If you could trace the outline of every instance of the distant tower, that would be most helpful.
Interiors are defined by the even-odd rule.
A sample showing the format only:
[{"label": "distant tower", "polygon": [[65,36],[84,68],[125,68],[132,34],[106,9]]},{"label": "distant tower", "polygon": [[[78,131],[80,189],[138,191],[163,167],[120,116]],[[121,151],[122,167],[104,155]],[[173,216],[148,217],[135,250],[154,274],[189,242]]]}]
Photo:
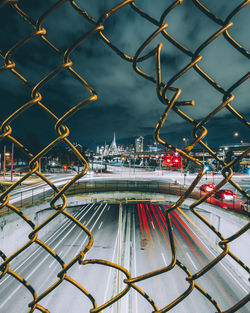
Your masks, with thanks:
[{"label": "distant tower", "polygon": [[112,142],[109,148],[109,154],[113,154],[114,155],[118,154],[118,149],[116,143],[116,139],[115,135],[116,135],[114,131],[114,137]]}]

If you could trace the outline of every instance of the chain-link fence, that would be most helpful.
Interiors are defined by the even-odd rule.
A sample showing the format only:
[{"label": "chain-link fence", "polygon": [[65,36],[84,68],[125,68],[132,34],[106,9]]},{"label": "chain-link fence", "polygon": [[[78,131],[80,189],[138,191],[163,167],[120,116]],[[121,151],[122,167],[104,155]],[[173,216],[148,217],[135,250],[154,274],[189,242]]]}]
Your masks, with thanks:
[{"label": "chain-link fence", "polygon": [[[13,184],[0,195],[1,204],[0,209],[7,207],[25,221],[32,229],[24,246],[8,257],[1,251],[0,279],[11,274],[17,283],[23,285],[34,299],[26,310],[33,313],[36,309],[44,313],[49,311],[39,303],[45,298],[65,280],[82,292],[83,297],[88,297],[93,306],[90,312],[99,312],[117,302],[132,288],[144,297],[151,305],[154,312],[165,312],[169,311],[192,293],[195,289],[213,304],[216,312],[223,312],[218,303],[196,282],[200,277],[204,276],[226,256],[230,257],[249,273],[249,268],[231,252],[229,244],[249,230],[250,222],[227,239],[196,210],[197,206],[208,199],[211,195],[228,182],[243,195],[249,199],[249,195],[233,180],[233,166],[250,153],[249,148],[228,163],[218,157],[217,153],[203,140],[207,133],[206,123],[216,118],[225,108],[239,122],[249,128],[249,121],[231,104],[239,88],[249,77],[249,72],[238,79],[227,89],[215,81],[208,72],[204,71],[199,65],[207,48],[211,46],[218,37],[224,37],[228,45],[233,48],[235,53],[249,59],[249,52],[229,33],[233,26],[232,19],[246,9],[250,1],[244,1],[235,7],[224,19],[219,18],[201,2],[197,0],[189,1],[189,5],[198,8],[199,14],[214,23],[214,33],[209,37],[204,37],[200,45],[193,51],[188,49],[167,31],[171,13],[179,10],[186,1],[180,0],[168,4],[157,18],[152,16],[149,11],[144,11],[137,5],[136,1],[126,0],[116,5],[94,19],[89,12],[84,9],[84,4],[71,0],[63,0],[55,2],[36,18],[31,17],[34,4],[30,5],[32,9],[23,9],[21,0],[4,0],[0,2],[0,7],[3,11],[8,7],[23,19],[23,22],[32,27],[33,31],[26,36],[8,33],[8,26],[3,30],[5,38],[18,37],[11,47],[2,47],[0,55],[3,63],[0,69],[1,74],[8,72],[14,78],[20,80],[31,93],[29,101],[19,107],[2,122],[0,139],[7,140],[15,145],[15,149],[21,151],[29,160],[30,171]],[[90,250],[93,244],[93,236],[90,230],[65,210],[67,205],[67,192],[88,170],[88,163],[68,138],[69,130],[65,123],[75,114],[86,105],[97,100],[97,93],[74,67],[71,55],[85,40],[93,37],[103,41],[103,45],[111,49],[130,66],[143,78],[155,85],[159,101],[166,107],[155,128],[154,136],[158,143],[188,159],[200,167],[200,172],[176,203],[169,207],[165,214],[171,245],[172,260],[169,265],[137,277],[133,277],[125,268],[105,260],[93,259],[89,260],[85,258],[86,253]],[[222,166],[223,179],[217,184],[214,190],[203,195],[190,206],[190,210],[219,238],[220,242],[221,253],[197,272],[193,273],[183,264],[179,261],[175,246],[175,241],[170,218],[170,213],[180,207],[191,194],[205,173],[203,162],[190,155],[196,145],[199,145]],[[11,261],[20,255],[24,251],[34,244],[39,244],[61,267],[57,282],[49,287],[41,294],[37,294],[35,289],[22,277],[11,269]],[[123,273],[127,277],[124,281],[124,290],[106,303],[98,303],[87,290],[88,286],[82,286],[68,274],[71,267],[77,262],[82,265],[91,264],[99,264],[104,267],[111,267]],[[53,221],[59,215],[63,215],[81,228],[88,237],[88,242],[82,251],[66,264],[46,243],[38,239],[38,234],[45,226]],[[22,209],[11,203],[11,192],[24,181],[29,178],[33,173],[44,181],[54,194],[49,204],[55,212],[38,226],[23,213]],[[125,54],[103,31],[108,23],[111,16],[120,12],[125,7],[129,8],[137,17],[155,26],[155,32],[146,34],[147,38],[144,42],[138,42],[136,54],[132,56]],[[20,116],[28,113],[34,106],[38,106],[53,121],[57,135],[56,139],[51,141],[38,153],[32,154],[31,150],[20,140],[13,136],[11,124]],[[178,79],[183,78],[190,70],[194,70],[200,78],[208,83],[216,94],[221,95],[221,103],[215,106],[213,110],[198,122],[184,112],[181,107],[188,105],[193,105],[193,101],[179,100],[182,91],[178,86]],[[39,159],[61,142],[65,143],[73,152],[84,167],[83,171],[76,175],[61,188],[56,187],[48,178],[39,171]],[[79,82],[89,95],[67,111],[60,118],[43,100],[45,91],[41,91],[50,81],[61,73],[67,71],[71,77]],[[49,38],[49,32],[44,25],[49,18],[66,3],[89,25],[89,30],[81,33],[73,44],[63,49],[58,48]],[[137,283],[147,279],[170,271],[174,268],[178,268],[186,273],[186,279],[189,284],[188,289],[177,298],[161,308],[144,291],[139,288]],[[26,78],[22,69],[26,66],[24,61],[21,67],[15,59],[15,55],[27,44],[32,48],[32,44],[37,40],[41,40],[48,51],[48,60],[50,51],[63,62],[36,83]],[[174,146],[160,136],[160,132],[170,112],[176,114],[193,129],[193,141],[183,149]],[[161,52],[164,41],[168,42],[189,59],[188,63],[167,82],[163,82],[161,74],[162,65]],[[249,302],[249,294],[224,312],[235,312]],[[141,69],[141,65],[155,57],[155,63],[152,76]],[[148,48],[157,37],[162,42],[148,52]],[[8,103],[3,103],[0,108],[2,113]],[[57,200],[63,201],[59,206]],[[53,23],[58,24],[56,18]],[[152,3],[152,7],[158,4]]]}]

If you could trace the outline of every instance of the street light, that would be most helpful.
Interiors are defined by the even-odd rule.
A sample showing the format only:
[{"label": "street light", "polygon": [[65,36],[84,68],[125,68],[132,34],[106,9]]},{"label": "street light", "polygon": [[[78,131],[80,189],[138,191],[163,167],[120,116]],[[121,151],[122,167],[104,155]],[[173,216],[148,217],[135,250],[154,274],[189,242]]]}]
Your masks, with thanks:
[{"label": "street light", "polygon": [[6,157],[10,156],[10,153],[6,152],[6,146],[4,146],[4,157],[3,166],[4,178],[5,180],[6,168]]},{"label": "street light", "polygon": [[13,168],[14,154],[14,145],[12,142],[12,146],[11,161],[11,183],[13,180]]},{"label": "street light", "polygon": [[225,161],[226,153],[226,152],[228,149],[228,147],[224,147],[223,152],[223,161]]}]

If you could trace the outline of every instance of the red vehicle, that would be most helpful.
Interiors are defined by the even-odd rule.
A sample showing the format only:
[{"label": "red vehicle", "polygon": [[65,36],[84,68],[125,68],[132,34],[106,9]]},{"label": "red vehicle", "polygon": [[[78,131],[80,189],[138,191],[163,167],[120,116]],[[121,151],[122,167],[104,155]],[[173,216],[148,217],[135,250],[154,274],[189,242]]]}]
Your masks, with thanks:
[{"label": "red vehicle", "polygon": [[221,190],[216,191],[215,194],[210,197],[208,201],[209,202],[213,204],[217,205],[225,209],[235,210],[239,211],[243,211],[245,208],[245,202],[240,199],[238,199],[238,195],[237,195],[230,190],[221,189]]},{"label": "red vehicle", "polygon": [[244,202],[244,206],[243,210],[246,214],[250,214],[250,199],[249,199]]},{"label": "red vehicle", "polygon": [[213,190],[215,187],[215,185],[211,183],[212,184],[204,184],[200,186],[200,190],[205,192],[209,192]]}]

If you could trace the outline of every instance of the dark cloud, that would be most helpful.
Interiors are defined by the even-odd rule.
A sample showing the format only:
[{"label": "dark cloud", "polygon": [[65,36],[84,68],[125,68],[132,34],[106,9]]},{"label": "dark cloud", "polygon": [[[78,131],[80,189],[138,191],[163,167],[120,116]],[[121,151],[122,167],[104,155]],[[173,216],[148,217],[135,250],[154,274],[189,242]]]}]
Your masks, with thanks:
[{"label": "dark cloud", "polygon": [[[72,140],[91,146],[102,143],[110,138],[115,130],[119,139],[144,135],[152,135],[153,130],[165,108],[158,100],[154,85],[135,73],[130,63],[123,60],[97,36],[91,36],[80,45],[72,54],[73,67],[99,95],[97,101],[90,103],[65,123],[70,126]],[[207,17],[190,1],[186,0],[169,14],[165,20],[168,25],[167,32],[185,47],[193,52],[207,39],[221,28]],[[221,36],[210,45],[200,52],[204,59],[198,65],[226,90],[247,73],[247,59],[227,42],[225,38]],[[104,35],[122,51],[132,57],[144,41],[158,28],[140,16],[127,5],[110,17],[104,25]],[[72,9],[70,2],[66,2],[41,24],[47,30],[46,37],[58,47],[62,53],[94,26]],[[19,49],[12,58],[16,63],[16,69],[30,81],[33,86],[62,63],[62,58],[37,37]],[[222,102],[223,96],[206,82],[193,68],[172,84],[182,89],[181,100],[195,100],[195,106],[182,108],[185,113],[198,121],[208,114]],[[43,103],[59,117],[80,101],[91,95],[66,69],[40,90],[43,97]],[[18,41],[34,31],[30,24],[26,22],[8,5],[0,10],[0,50],[4,53]],[[1,121],[23,104],[30,100],[30,92],[10,73],[0,72],[1,103],[6,107],[0,117]],[[177,73],[190,63],[191,59],[166,40],[163,36],[159,35],[145,50],[143,54],[153,49],[159,42],[163,43],[161,60],[162,64],[162,81],[167,82]],[[46,131],[42,132],[46,117],[38,107],[25,113],[15,122],[16,127],[21,129],[20,134],[27,131],[28,125],[25,121],[29,121],[29,128],[36,127],[44,144],[55,135],[48,135],[53,128],[53,120],[49,118]],[[247,136],[247,129],[230,116],[226,108],[219,113],[220,121],[216,118],[209,124],[209,137],[217,141],[226,141],[231,136],[225,132],[225,138],[216,135],[226,119],[231,121],[228,129],[239,128],[243,138]],[[234,24],[228,32],[247,49],[249,10],[247,7],[232,19]],[[187,137],[187,131],[191,134],[192,128],[175,114],[171,113],[162,132],[169,132],[172,140],[180,143],[183,136]],[[78,5],[96,19],[118,3],[112,0],[104,1],[77,1]],[[20,2],[20,6],[35,21],[56,1],[35,1],[25,0]],[[205,1],[201,2],[223,20],[241,1]],[[234,107],[247,117],[249,105],[249,83],[247,81],[234,91],[235,96]],[[158,21],[162,13],[173,1],[162,1],[153,4],[148,0],[140,0],[135,3]],[[155,76],[155,60],[151,58],[137,65],[149,75]]]}]

